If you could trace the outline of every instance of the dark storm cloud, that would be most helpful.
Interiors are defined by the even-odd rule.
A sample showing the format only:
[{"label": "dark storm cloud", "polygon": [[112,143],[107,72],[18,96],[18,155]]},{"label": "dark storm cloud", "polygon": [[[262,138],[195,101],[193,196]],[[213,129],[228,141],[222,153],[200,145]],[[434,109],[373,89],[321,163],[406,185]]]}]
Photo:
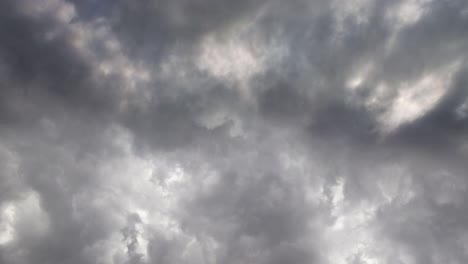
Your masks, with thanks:
[{"label": "dark storm cloud", "polygon": [[263,263],[267,264],[346,263],[465,263],[468,258],[466,225],[467,179],[466,113],[468,108],[466,72],[468,5],[463,1],[414,0],[410,1],[305,1],[103,1],[23,0],[0,2],[0,263]]}]

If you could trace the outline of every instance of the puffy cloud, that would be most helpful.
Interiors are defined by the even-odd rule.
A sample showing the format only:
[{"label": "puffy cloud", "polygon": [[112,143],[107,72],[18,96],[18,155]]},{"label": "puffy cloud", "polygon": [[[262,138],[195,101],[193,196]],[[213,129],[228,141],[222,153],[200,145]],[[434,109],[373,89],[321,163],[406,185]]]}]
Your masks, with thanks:
[{"label": "puffy cloud", "polygon": [[465,263],[468,258],[466,212],[468,202],[466,122],[466,70],[468,6],[463,0],[433,1],[429,0],[393,1],[378,0],[338,1],[307,0],[281,1],[182,1],[126,1],[4,0],[0,6],[0,263],[13,264],[44,263],[193,263],[197,264],[232,263],[296,264],[317,263],[405,263]]}]

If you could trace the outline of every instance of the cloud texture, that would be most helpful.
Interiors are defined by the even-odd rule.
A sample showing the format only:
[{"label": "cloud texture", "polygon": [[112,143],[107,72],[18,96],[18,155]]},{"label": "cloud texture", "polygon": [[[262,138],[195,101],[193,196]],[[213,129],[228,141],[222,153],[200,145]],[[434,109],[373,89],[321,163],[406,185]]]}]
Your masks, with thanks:
[{"label": "cloud texture", "polygon": [[411,264],[468,263],[468,125],[468,2],[461,0],[290,0],[191,1],[181,0],[2,0],[0,6],[0,263],[10,264],[111,264]]}]

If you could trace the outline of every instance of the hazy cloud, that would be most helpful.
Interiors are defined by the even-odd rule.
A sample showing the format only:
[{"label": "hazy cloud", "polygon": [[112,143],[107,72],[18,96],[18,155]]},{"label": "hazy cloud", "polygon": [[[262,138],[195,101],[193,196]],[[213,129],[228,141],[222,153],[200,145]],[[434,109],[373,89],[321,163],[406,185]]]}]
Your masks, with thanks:
[{"label": "hazy cloud", "polygon": [[468,259],[467,137],[468,96],[467,92],[468,4],[461,0],[420,0],[396,1],[374,0],[333,1],[312,0],[274,1],[247,0],[237,1],[14,0],[3,0],[0,9],[0,264],[52,263],[191,264],[239,263],[284,264],[465,263]]}]

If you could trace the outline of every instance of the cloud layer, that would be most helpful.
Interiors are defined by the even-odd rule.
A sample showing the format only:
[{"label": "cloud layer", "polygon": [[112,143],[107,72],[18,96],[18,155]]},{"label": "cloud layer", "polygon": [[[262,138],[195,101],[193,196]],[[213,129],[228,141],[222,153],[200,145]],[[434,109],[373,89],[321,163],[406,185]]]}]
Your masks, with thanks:
[{"label": "cloud layer", "polygon": [[369,0],[337,1],[307,0],[278,1],[253,0],[231,1],[103,0],[5,0],[0,2],[0,211],[0,264],[51,263],[186,264],[297,264],[466,263],[468,259],[468,184],[467,173],[468,63],[468,2],[461,0]]}]

